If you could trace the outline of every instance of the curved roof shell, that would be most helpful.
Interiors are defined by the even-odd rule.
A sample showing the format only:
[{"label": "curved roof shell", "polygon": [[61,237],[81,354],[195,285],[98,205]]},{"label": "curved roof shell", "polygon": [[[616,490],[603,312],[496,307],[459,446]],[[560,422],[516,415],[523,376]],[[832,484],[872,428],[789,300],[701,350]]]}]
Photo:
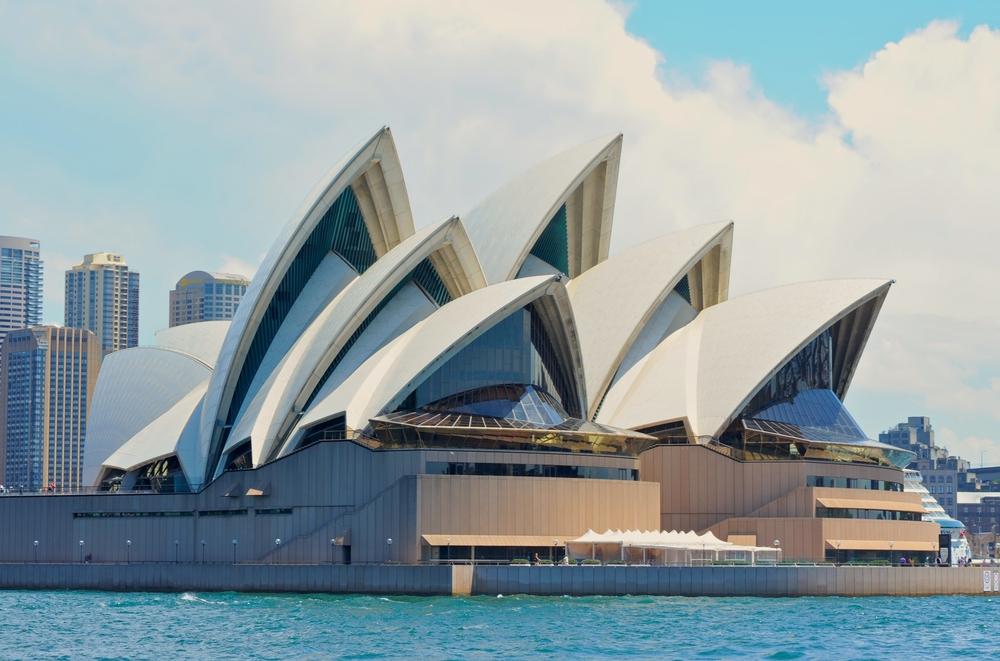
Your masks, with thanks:
[{"label": "curved roof shell", "polygon": [[586,369],[589,412],[593,414],[630,349],[655,312],[686,275],[689,283],[696,278],[689,274],[696,272],[698,281],[710,284],[690,294],[696,310],[724,301],[728,295],[733,223],[719,223],[696,227],[656,238],[611,257],[570,281],[566,287],[573,305]]},{"label": "curved roof shell", "polygon": [[140,430],[102,462],[101,469],[117,469],[127,472],[137,469],[153,461],[176,455],[187,478],[193,468],[197,472],[199,458],[191,453],[192,445],[183,443],[186,428],[196,426],[195,414],[199,411],[207,385],[207,380],[197,386],[172,406]]},{"label": "curved roof shell", "polygon": [[221,347],[224,341],[230,325],[228,319],[218,321],[206,321],[180,325],[158,331],[155,335],[156,346],[188,355],[207,365],[210,369],[214,369]]},{"label": "curved roof shell", "polygon": [[[226,427],[252,392],[253,385],[263,383],[261,364],[272,368],[278,363],[250,355],[250,361],[260,360],[260,366],[247,361],[255,342],[270,349],[288,311],[287,306],[294,306],[298,301],[278,301],[278,307],[271,306],[285,278],[312,279],[313,273],[292,271],[301,268],[299,257],[309,251],[324,253],[329,247],[310,245],[310,238],[344,192],[350,190],[359,209],[376,259],[414,232],[413,221],[397,151],[389,128],[383,128],[333,168],[317,186],[300,209],[284,227],[259,268],[238,307],[219,355],[217,369],[209,385],[202,412],[201,431],[202,452],[208,460],[202,470],[207,472],[221,452]],[[317,299],[291,323],[300,328],[329,300],[322,297],[321,291],[332,295],[350,279],[327,274],[327,281],[316,287],[321,292],[308,292]],[[320,271],[326,263],[336,269],[336,258],[329,252],[321,265],[310,267]],[[286,333],[288,347],[297,333]],[[301,296],[307,296],[308,282],[301,290]],[[194,481],[202,481],[203,476],[196,476]]]},{"label": "curved roof shell", "polygon": [[768,380],[815,337],[838,322],[833,361],[834,392],[843,400],[871,329],[892,280],[848,279],[804,283],[774,288],[735,298],[707,309],[688,325],[664,339],[651,353],[633,367],[611,388],[597,417],[597,421],[623,428],[641,428],[664,422],[684,420],[691,435],[718,437]]},{"label": "curved roof shell", "polygon": [[345,287],[316,317],[303,331],[277,368],[272,373],[230,435],[227,450],[247,436],[251,437],[254,465],[259,464],[269,456],[275,444],[281,441],[306,407],[337,359],[359,331],[363,331],[362,324],[380,309],[384,301],[426,260],[431,260],[451,296],[457,298],[486,285],[474,251],[458,218],[452,218],[435,226],[424,228],[403,241]]},{"label": "curved roof shell", "polygon": [[582,366],[570,304],[563,285],[556,276],[535,276],[496,284],[473,292],[448,304],[377,352],[338,387],[316,403],[300,422],[296,431],[301,431],[318,422],[345,413],[348,428],[363,428],[372,417],[386,410],[393,410],[406,394],[421,383],[442,364],[484,332],[515,311],[530,304],[538,304],[542,316],[561,349],[564,361],[571,365],[579,400],[576,404],[582,409],[584,386]]},{"label": "curved roof shell", "polygon": [[188,354],[162,347],[135,347],[114,352],[105,357],[98,376],[87,421],[86,448],[84,455],[83,484],[91,484],[97,479],[104,461],[144,428],[166,412],[211,376],[210,366]]},{"label": "curved roof shell", "polygon": [[606,258],[609,250],[622,141],[620,135],[595,140],[558,154],[521,175],[495,192],[462,217],[478,255],[487,281],[491,284],[515,278],[549,223],[564,206],[566,219],[567,275],[574,277]]}]

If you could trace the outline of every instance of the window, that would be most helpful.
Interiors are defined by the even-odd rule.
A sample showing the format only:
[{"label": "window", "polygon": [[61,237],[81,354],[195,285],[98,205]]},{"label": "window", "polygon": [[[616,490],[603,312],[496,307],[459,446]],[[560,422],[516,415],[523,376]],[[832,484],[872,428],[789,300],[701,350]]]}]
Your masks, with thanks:
[{"label": "window", "polygon": [[425,473],[433,475],[478,475],[501,476],[547,477],[624,480],[631,481],[639,480],[637,469],[605,467],[530,464],[513,464],[478,462],[427,462]]},{"label": "window", "polygon": [[540,390],[551,394],[571,416],[581,417],[573,380],[568,375],[568,366],[563,364],[538,315],[529,307],[517,311],[487,330],[429,376],[406,398],[400,409],[415,410],[453,395],[489,386],[509,384],[520,385],[534,385]]}]

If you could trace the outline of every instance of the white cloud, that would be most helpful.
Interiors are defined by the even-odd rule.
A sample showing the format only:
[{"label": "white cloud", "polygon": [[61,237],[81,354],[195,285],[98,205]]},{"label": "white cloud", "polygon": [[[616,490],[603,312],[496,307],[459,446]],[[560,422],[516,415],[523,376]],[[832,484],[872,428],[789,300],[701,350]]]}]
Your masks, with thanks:
[{"label": "white cloud", "polygon": [[935,430],[935,441],[937,445],[947,448],[950,455],[959,456],[969,461],[974,467],[985,466],[995,466],[1000,464],[1000,445],[996,440],[979,436],[967,436],[961,435],[953,429],[945,427],[940,427]]},{"label": "white cloud", "polygon": [[256,271],[259,264],[263,259],[263,253],[256,262],[252,263],[244,259],[230,255],[224,255],[220,266],[218,270],[219,272],[238,275],[242,275],[248,278],[252,277]]},{"label": "white cloud", "polygon": [[[816,124],[768,100],[745,65],[715,62],[700,82],[669,79],[660,53],[626,32],[622,8],[595,1],[472,3],[454,1],[433,2],[300,3],[246,4],[110,4],[70,9],[33,3],[8,6],[0,37],[21,57],[49,72],[112,71],[115,84],[159,107],[169,117],[195,118],[213,132],[245,136],[249,157],[268,161],[257,179],[225,193],[235,197],[251,189],[254,204],[289,210],[340,153],[382,123],[393,124],[419,226],[468,208],[510,175],[553,152],[596,135],[622,130],[626,136],[613,250],[682,226],[730,218],[736,221],[733,294],[794,280],[850,276],[883,276],[898,279],[856,383],[869,391],[919,393],[931,414],[946,409],[1000,412],[996,312],[1000,307],[996,246],[1000,244],[996,189],[1000,170],[1000,32],[980,26],[961,39],[954,24],[938,22],[887,45],[857,69],[828,75],[830,113]],[[249,213],[218,221],[224,232],[247,232],[265,244],[277,231],[274,220]],[[287,137],[297,150],[252,151],[254,138]],[[908,412],[887,411],[884,426]]]}]

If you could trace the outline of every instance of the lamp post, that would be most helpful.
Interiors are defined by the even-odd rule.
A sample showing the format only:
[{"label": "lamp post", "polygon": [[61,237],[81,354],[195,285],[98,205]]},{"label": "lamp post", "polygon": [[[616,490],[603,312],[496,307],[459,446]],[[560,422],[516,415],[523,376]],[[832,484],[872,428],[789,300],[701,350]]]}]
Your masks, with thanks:
[{"label": "lamp post", "polygon": [[200,542],[201,548],[201,562],[204,563],[205,561],[205,552],[206,542],[203,538]]},{"label": "lamp post", "polygon": [[447,558],[448,564],[451,564],[452,559],[451,548],[451,539],[449,536],[447,539]]},{"label": "lamp post", "polygon": [[836,549],[835,558],[835,564],[839,564],[840,562],[840,558],[839,554],[841,541],[840,540],[836,540],[834,544],[835,544],[835,551]]},{"label": "lamp post", "polygon": [[179,563],[179,540],[175,539],[174,541],[175,553],[175,564]]},{"label": "lamp post", "polygon": [[238,539],[234,538],[231,541],[233,552],[233,565],[237,564],[237,553]]},{"label": "lamp post", "polygon": [[330,538],[330,547],[331,551],[330,553],[331,565],[335,564],[335,554],[336,538]]},{"label": "lamp post", "polygon": [[80,562],[83,563],[84,561],[84,550],[85,544],[84,540],[79,540],[80,556]]},{"label": "lamp post", "polygon": [[890,556],[890,565],[895,564],[894,554],[893,556],[894,541],[889,541],[888,546],[889,546]]},{"label": "lamp post", "polygon": [[34,540],[33,543],[33,554],[34,562],[37,563],[37,553],[39,544],[39,540]]},{"label": "lamp post", "polygon": [[393,541],[391,537],[386,540],[388,547],[389,561],[391,561],[391,552]]},{"label": "lamp post", "polygon": [[781,554],[780,544],[781,544],[779,539],[773,540],[773,545],[776,551],[776,563],[780,562],[780,558]]},{"label": "lamp post", "polygon": [[281,540],[280,538],[276,538],[274,541],[276,549],[274,559],[274,564],[278,564],[278,551],[280,550]]},{"label": "lamp post", "polygon": [[127,564],[130,564],[130,553],[132,545],[132,541],[129,539],[126,540],[127,556]]}]

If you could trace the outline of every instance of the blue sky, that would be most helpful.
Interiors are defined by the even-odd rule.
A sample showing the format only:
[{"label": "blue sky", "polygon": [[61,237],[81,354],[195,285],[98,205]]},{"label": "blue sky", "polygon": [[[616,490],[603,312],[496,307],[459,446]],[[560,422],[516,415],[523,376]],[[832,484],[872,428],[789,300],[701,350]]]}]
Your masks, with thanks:
[{"label": "blue sky", "polygon": [[862,65],[872,53],[935,20],[954,20],[960,23],[962,35],[978,24],[1000,25],[1000,3],[993,1],[934,2],[926,0],[807,2],[768,0],[760,2],[719,1],[692,2],[640,1],[633,3],[627,24],[631,32],[647,40],[665,56],[665,67],[696,81],[710,61],[725,59],[749,65],[756,81],[767,96],[812,117],[828,112],[826,89],[822,77],[830,71],[853,68]]},{"label": "blue sky", "polygon": [[347,150],[383,123],[393,126],[418,227],[468,209],[506,179],[551,153],[599,135],[622,130],[625,140],[612,252],[673,229],[725,219],[736,221],[732,295],[801,280],[852,276],[897,278],[847,402],[871,435],[908,415],[931,414],[944,440],[970,457],[1000,463],[995,431],[1000,418],[1000,291],[984,283],[996,282],[996,181],[1000,180],[1000,2],[693,3],[568,0],[468,3],[460,0],[343,2],[9,2],[0,2],[0,233],[38,237],[46,260],[45,320],[63,321],[62,271],[87,252],[118,251],[142,274],[141,342],[166,325],[167,291],[184,272],[199,269],[252,273],[269,244],[321,175]]}]

